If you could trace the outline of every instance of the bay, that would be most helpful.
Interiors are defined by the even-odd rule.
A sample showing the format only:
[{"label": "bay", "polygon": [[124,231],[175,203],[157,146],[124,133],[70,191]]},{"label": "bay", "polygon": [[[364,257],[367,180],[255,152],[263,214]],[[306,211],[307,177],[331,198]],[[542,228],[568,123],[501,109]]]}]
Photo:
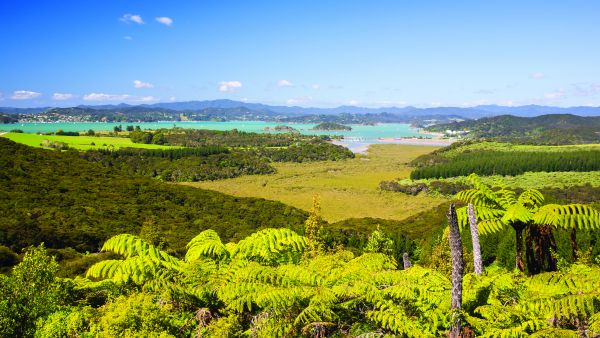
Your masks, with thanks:
[{"label": "bay", "polygon": [[[218,130],[229,130],[236,129],[240,131],[264,133],[266,128],[272,128],[283,123],[258,121],[230,121],[224,122],[202,121],[185,121],[177,122],[168,121],[164,122],[124,123],[94,122],[82,122],[28,123],[0,124],[0,131],[7,131],[18,128],[26,133],[42,133],[55,132],[61,129],[65,131],[86,131],[90,129],[97,131],[111,131],[116,126],[120,125],[124,128],[129,125],[139,126],[143,130],[148,129],[153,130],[163,128],[171,128],[175,127],[182,128]],[[383,143],[380,139],[390,139],[408,137],[417,137],[430,138],[431,135],[420,133],[418,129],[412,128],[409,124],[395,123],[384,123],[373,125],[351,125],[352,131],[315,131],[311,130],[316,124],[291,124],[284,124],[296,129],[303,134],[343,136],[343,140],[335,142],[351,149],[361,149],[370,144]]]}]

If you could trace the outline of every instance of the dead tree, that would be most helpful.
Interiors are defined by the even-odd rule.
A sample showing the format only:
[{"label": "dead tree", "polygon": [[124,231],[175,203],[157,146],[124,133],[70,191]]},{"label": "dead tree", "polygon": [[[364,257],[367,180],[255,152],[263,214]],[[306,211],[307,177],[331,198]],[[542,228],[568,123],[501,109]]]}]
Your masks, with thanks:
[{"label": "dead tree", "polygon": [[[449,226],[449,240],[452,263],[452,285],[451,306],[452,310],[458,314],[462,307],[462,282],[464,270],[464,264],[462,247],[462,243],[455,206],[454,204],[451,204],[447,215]],[[451,323],[449,338],[456,338],[460,337],[461,327],[461,321],[458,315],[452,325]]]},{"label": "dead tree", "polygon": [[468,206],[468,218],[470,226],[470,230],[472,239],[473,248],[474,268],[475,274],[481,275],[483,271],[483,266],[481,252],[479,236],[477,224],[477,220],[473,204],[469,203]]},{"label": "dead tree", "polygon": [[404,269],[408,269],[408,268],[412,267],[412,264],[409,257],[408,253],[404,253],[402,259],[403,257],[403,267]]}]

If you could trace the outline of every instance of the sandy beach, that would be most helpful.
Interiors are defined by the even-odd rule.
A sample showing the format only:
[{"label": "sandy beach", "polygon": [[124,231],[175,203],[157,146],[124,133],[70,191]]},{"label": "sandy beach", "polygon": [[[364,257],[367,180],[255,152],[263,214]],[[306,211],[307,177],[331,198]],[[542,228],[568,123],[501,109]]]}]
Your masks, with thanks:
[{"label": "sandy beach", "polygon": [[415,138],[378,138],[379,142],[387,143],[402,144],[419,145],[436,146],[447,146],[457,141],[456,139],[451,139],[429,138],[419,138],[413,137]]}]

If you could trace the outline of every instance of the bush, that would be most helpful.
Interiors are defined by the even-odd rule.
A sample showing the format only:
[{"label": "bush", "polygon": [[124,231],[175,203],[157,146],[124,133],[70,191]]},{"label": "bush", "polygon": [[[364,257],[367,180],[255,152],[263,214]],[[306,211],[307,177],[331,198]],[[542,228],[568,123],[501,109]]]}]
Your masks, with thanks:
[{"label": "bush", "polygon": [[153,295],[143,293],[127,296],[122,296],[117,298],[99,309],[99,316],[96,321],[91,326],[91,331],[95,337],[168,337],[181,336],[180,328],[184,326],[186,320],[183,316],[173,310],[173,305]]},{"label": "bush", "polygon": [[399,183],[395,181],[381,181],[378,187],[382,190],[397,192],[400,192],[414,196],[423,191],[427,191],[427,185],[424,183],[419,183],[408,185],[404,185]]},{"label": "bush", "polygon": [[55,134],[55,135],[68,136],[78,136],[80,135],[79,132],[66,132],[61,129],[59,129]]},{"label": "bush", "polygon": [[20,337],[33,336],[37,320],[55,311],[67,299],[68,289],[56,279],[56,273],[59,267],[54,258],[48,256],[44,245],[36,247],[29,248],[24,257],[23,261],[13,268],[12,272],[9,276],[0,275],[0,331],[4,337]]}]

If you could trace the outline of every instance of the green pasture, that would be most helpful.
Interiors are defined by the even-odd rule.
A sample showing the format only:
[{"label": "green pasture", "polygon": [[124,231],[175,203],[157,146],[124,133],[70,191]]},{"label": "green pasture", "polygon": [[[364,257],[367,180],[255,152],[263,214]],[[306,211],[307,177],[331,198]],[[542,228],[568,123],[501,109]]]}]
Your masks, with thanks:
[{"label": "green pasture", "polygon": [[1,136],[7,138],[15,142],[34,147],[42,147],[41,144],[44,140],[54,141],[67,143],[72,148],[80,150],[97,149],[108,148],[108,147],[117,149],[126,147],[152,149],[171,148],[173,147],[150,144],[133,143],[129,138],[119,137],[97,136],[73,136],[51,135],[46,135],[19,133],[8,133]]},{"label": "green pasture", "polygon": [[445,156],[451,157],[463,152],[472,151],[484,151],[486,150],[491,151],[514,152],[562,152],[588,150],[600,150],[600,144],[590,144],[568,145],[555,146],[547,145],[526,145],[506,143],[496,142],[479,142],[465,145],[443,152]]}]

